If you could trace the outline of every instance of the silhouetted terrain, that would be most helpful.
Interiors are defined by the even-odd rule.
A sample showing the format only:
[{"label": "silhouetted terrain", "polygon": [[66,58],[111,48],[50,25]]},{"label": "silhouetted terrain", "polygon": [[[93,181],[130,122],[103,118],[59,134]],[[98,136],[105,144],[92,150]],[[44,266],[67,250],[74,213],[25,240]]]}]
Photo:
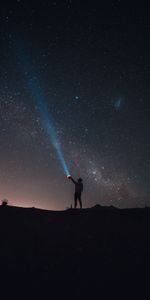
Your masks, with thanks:
[{"label": "silhouetted terrain", "polygon": [[100,286],[112,284],[117,285],[122,283],[126,285],[130,281],[132,285],[141,282],[146,282],[150,269],[150,208],[138,209],[126,209],[122,210],[111,207],[104,207],[96,206],[90,209],[77,210],[69,209],[65,211],[49,211],[32,208],[6,207],[0,206],[0,265],[1,275],[8,280],[14,280],[18,278],[24,278],[38,282],[45,281],[49,282],[56,281],[73,282],[77,281],[83,285],[90,281],[98,282]]}]

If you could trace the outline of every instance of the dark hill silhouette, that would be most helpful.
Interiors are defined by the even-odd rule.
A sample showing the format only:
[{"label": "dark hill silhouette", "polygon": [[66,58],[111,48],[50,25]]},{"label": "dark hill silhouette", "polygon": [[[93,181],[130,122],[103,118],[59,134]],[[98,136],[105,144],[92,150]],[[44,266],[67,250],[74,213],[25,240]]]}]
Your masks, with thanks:
[{"label": "dark hill silhouette", "polygon": [[45,281],[50,282],[54,281],[61,282],[80,282],[84,285],[89,281],[99,282],[101,286],[113,284],[118,285],[131,280],[132,284],[137,283],[139,279],[144,282],[147,280],[147,271],[149,274],[150,260],[150,208],[136,209],[125,209],[123,210],[112,207],[105,207],[96,205],[95,207],[86,209],[70,209],[63,211],[51,211],[33,208],[25,208],[6,206],[7,207],[0,206],[0,264],[1,274],[7,278],[21,277],[31,279],[37,282]]}]

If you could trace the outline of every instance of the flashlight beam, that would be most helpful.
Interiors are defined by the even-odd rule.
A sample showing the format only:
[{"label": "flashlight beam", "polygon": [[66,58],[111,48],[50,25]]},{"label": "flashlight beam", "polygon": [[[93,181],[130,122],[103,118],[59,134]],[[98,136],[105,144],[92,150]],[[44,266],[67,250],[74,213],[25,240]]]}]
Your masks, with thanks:
[{"label": "flashlight beam", "polygon": [[47,133],[56,152],[59,161],[63,169],[67,177],[69,173],[69,171],[66,162],[64,158],[59,139],[55,128],[53,119],[49,112],[48,111],[46,104],[45,98],[46,98],[39,82],[36,76],[29,58],[28,58],[23,54],[24,52],[22,46],[21,47],[19,42],[19,46],[18,48],[22,51],[20,52],[19,50],[20,56],[20,63],[24,73],[24,76],[27,82],[29,88],[36,107],[36,109],[41,117],[42,123]]}]

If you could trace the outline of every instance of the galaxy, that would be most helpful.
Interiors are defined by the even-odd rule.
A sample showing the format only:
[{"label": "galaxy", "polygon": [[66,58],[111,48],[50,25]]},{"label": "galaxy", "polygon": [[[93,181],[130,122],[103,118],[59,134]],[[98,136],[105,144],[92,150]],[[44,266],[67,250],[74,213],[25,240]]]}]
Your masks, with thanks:
[{"label": "galaxy", "polygon": [[83,207],[91,207],[96,204],[105,205],[112,205],[120,208],[149,206],[150,184],[150,142],[149,138],[150,126],[149,82],[150,74],[150,25],[148,8],[140,5],[114,0],[108,2],[102,1],[50,1],[35,1],[1,1],[0,26],[1,47],[0,52],[1,61],[0,76],[0,199],[7,199],[11,205],[57,210],[61,210],[71,206],[73,202],[74,187],[67,177],[70,173],[74,179],[81,177],[84,185],[83,198]]}]

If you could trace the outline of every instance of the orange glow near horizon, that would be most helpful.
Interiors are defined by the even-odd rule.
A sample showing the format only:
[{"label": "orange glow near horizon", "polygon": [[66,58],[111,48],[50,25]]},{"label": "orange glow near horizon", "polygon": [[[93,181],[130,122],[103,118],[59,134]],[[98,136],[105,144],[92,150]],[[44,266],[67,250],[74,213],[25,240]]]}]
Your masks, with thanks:
[{"label": "orange glow near horizon", "polygon": [[[13,206],[29,208],[29,207],[33,207],[46,210],[63,210],[63,207],[62,205],[61,208],[58,202],[58,201],[51,200],[39,201],[41,200],[37,198],[37,200],[36,201],[36,196],[31,199],[31,197],[29,196],[24,197],[22,196],[18,197],[12,194],[12,196],[11,197],[11,193],[2,193],[4,194],[0,194],[0,198],[2,202],[3,199],[7,199],[8,201],[8,205]],[[67,208],[65,207],[64,207],[65,210]]]}]

